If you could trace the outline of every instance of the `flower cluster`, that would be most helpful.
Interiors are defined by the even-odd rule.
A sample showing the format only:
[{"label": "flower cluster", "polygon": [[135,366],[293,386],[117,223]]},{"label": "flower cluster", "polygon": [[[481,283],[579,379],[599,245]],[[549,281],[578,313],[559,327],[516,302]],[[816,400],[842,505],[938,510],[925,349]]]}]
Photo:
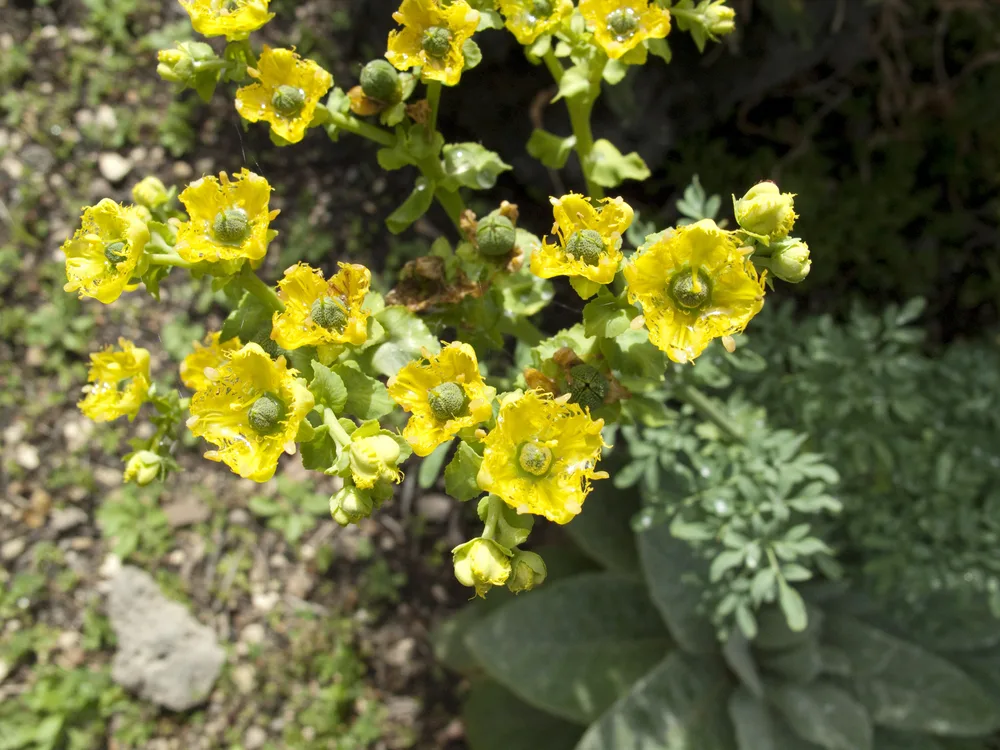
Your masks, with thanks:
[{"label": "flower cluster", "polygon": [[[343,90],[320,64],[289,49],[253,45],[250,36],[272,18],[267,0],[181,0],[197,32],[227,39],[223,54],[204,42],[186,41],[158,54],[160,76],[207,99],[223,85],[246,123],[267,123],[272,141],[282,148],[312,135],[363,137],[380,145],[377,160],[385,170],[414,170],[412,194],[384,220],[390,233],[404,232],[438,201],[456,234],[438,237],[424,256],[406,259],[393,289],[378,254],[374,270],[343,258],[285,268],[274,286],[262,279],[278,220],[268,179],[249,170],[200,176],[178,192],[151,175],[134,186],[132,206],[105,200],[83,210],[80,229],[64,243],[68,291],[108,304],[141,285],[158,298],[161,282],[176,268],[210,279],[234,304],[220,329],[211,332],[179,363],[184,392],[152,382],[150,353],[126,340],[95,354],[80,409],[93,420],[134,419],[145,407],[157,429],[125,457],[124,479],[146,485],[179,469],[174,457],[181,424],[209,445],[205,457],[256,483],[271,480],[286,454],[340,482],[330,501],[331,517],[344,526],[365,519],[391,498],[413,453],[443,473],[444,488],[459,501],[476,500],[483,533],[452,550],[456,578],[483,596],[493,585],[524,592],[545,580],[545,563],[525,548],[535,517],[565,525],[581,513],[594,482],[609,477],[599,466],[615,425],[642,423],[643,405],[668,390],[666,361],[693,363],[717,337],[728,347],[762,307],[771,277],[798,283],[809,273],[808,247],[793,235],[794,196],[765,181],[734,202],[736,230],[707,218],[635,239],[635,212],[623,196],[605,196],[605,190],[650,174],[639,154],[624,154],[583,127],[605,82],[612,85],[652,54],[668,60],[672,21],[702,41],[731,32],[732,16],[719,0],[665,5],[653,0],[401,0],[383,57],[364,64],[356,86]],[[555,170],[575,152],[588,190],[550,197],[553,224],[540,238],[522,220],[517,206],[506,200],[479,216],[465,206],[463,190],[489,190],[511,166],[479,142],[448,143],[437,127],[442,86],[455,86],[483,57],[475,36],[489,29],[512,34],[534,63],[544,63],[571,109],[572,137],[536,130],[527,151]],[[546,339],[537,316],[566,283],[586,302],[581,323]]]}]

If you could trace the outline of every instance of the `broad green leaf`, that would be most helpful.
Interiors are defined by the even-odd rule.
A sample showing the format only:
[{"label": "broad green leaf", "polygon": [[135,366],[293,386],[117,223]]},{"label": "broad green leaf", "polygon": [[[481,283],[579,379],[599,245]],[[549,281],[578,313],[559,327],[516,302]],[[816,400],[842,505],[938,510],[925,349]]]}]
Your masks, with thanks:
[{"label": "broad green leaf", "polygon": [[560,80],[558,92],[552,100],[554,102],[562,98],[570,98],[589,91],[590,85],[587,67],[574,66],[567,69]]},{"label": "broad green leaf", "polygon": [[608,64],[604,68],[602,76],[605,82],[613,86],[620,82],[624,79],[628,71],[629,66],[625,63],[619,60],[609,60]]},{"label": "broad green leaf", "polygon": [[730,695],[728,703],[728,714],[734,728],[739,750],[783,750],[777,745],[773,725],[773,719],[766,703],[743,687],[739,687]]},{"label": "broad green leaf", "polygon": [[770,700],[797,735],[828,750],[873,750],[873,727],[867,711],[851,695],[832,683],[822,681],[804,685],[776,683],[768,685],[767,695]]},{"label": "broad green leaf", "polygon": [[589,556],[608,569],[617,572],[631,572],[639,570],[639,561],[635,535],[631,526],[631,519],[639,511],[639,500],[637,492],[624,492],[617,489],[608,481],[596,482],[580,514],[564,527],[569,536]]},{"label": "broad green leaf", "polygon": [[465,442],[460,442],[453,459],[445,469],[445,492],[459,501],[467,501],[479,496],[482,492],[477,483],[477,477],[483,458]]},{"label": "broad green leaf", "polygon": [[463,64],[463,70],[470,70],[478,66],[482,60],[482,53],[477,43],[473,39],[468,39],[462,44]]},{"label": "broad green leaf", "polygon": [[317,403],[329,408],[336,414],[340,414],[344,409],[348,396],[347,389],[341,377],[318,361],[314,361],[312,365],[313,377],[309,387],[316,399]]},{"label": "broad green leaf", "polygon": [[688,544],[674,538],[666,524],[659,524],[638,535],[639,553],[649,593],[673,637],[681,648],[690,653],[702,654],[716,652],[719,646],[715,630],[702,606],[702,595],[707,577],[707,565],[697,558]]},{"label": "broad green leaf", "polygon": [[428,489],[434,485],[440,475],[442,467],[452,445],[453,440],[449,440],[437,447],[430,454],[421,460],[418,475],[418,485],[423,489]]},{"label": "broad green leaf", "polygon": [[910,733],[898,732],[882,728],[877,728],[875,734],[875,747],[879,750],[946,750],[946,746],[937,739],[927,734]]},{"label": "broad green leaf", "polygon": [[386,218],[385,223],[390,232],[394,234],[399,234],[427,212],[434,200],[435,184],[423,177],[419,177],[416,182],[414,189],[406,200]]},{"label": "broad green leaf", "polygon": [[237,338],[245,344],[270,335],[273,311],[249,293],[245,293],[241,299],[236,309],[229,314],[223,323],[220,333],[220,341],[226,341],[233,338]]},{"label": "broad green leaf", "polygon": [[824,641],[844,652],[851,661],[855,690],[877,724],[898,730],[928,732],[940,735],[971,736],[987,734],[1000,728],[1000,703],[958,667],[939,656],[848,616],[829,616],[824,631]]},{"label": "broad green leaf", "polygon": [[422,320],[406,307],[397,305],[386,307],[374,316],[378,323],[383,327],[385,338],[383,342],[365,353],[365,357],[369,356],[372,369],[384,375],[391,377],[412,360],[420,358],[424,349],[434,353],[440,352],[440,343]]},{"label": "broad green leaf", "polygon": [[478,8],[480,14],[479,23],[476,30],[481,31],[488,29],[503,29],[504,25],[503,19],[499,13],[491,7]]},{"label": "broad green leaf", "polygon": [[634,152],[624,156],[610,141],[601,138],[595,142],[589,158],[592,164],[591,177],[594,182],[604,187],[611,188],[616,187],[626,180],[644,181],[652,174],[640,155]]},{"label": "broad green leaf", "polygon": [[442,150],[443,166],[446,176],[454,180],[457,185],[479,190],[486,190],[495,186],[498,174],[511,169],[496,153],[474,142],[447,144]]},{"label": "broad green leaf", "polygon": [[800,594],[780,577],[778,581],[779,589],[779,604],[785,616],[790,629],[794,632],[802,632],[806,630],[808,623],[808,619],[805,604]]},{"label": "broad green leaf", "polygon": [[[520,270],[512,274],[502,274],[494,282],[494,286],[501,291],[504,309],[514,316],[530,316],[542,310],[555,297],[552,282],[531,273],[526,261]],[[518,230],[518,248],[524,248],[520,241],[523,236],[521,230]]]},{"label": "broad green leaf", "polygon": [[336,446],[328,431],[327,427],[321,425],[315,429],[312,439],[308,442],[300,443],[299,448],[303,465],[307,470],[325,471],[332,466],[336,459]]},{"label": "broad green leaf", "polygon": [[583,314],[584,329],[587,336],[602,338],[614,338],[628,331],[632,320],[639,315],[639,311],[624,300],[613,295],[604,288],[598,292],[597,297],[592,300],[584,307]]},{"label": "broad green leaf", "polygon": [[732,688],[732,683],[724,668],[715,660],[697,659],[674,652],[632,686],[631,690],[606,711],[585,733],[575,750],[736,750],[735,740],[726,715],[726,698]]},{"label": "broad green leaf", "polygon": [[633,577],[607,573],[577,575],[522,595],[471,629],[467,642],[473,654],[492,677],[532,705],[569,720],[585,724],[594,720],[667,652],[670,642],[641,582]]},{"label": "broad green leaf", "polygon": [[742,684],[756,697],[762,698],[764,694],[764,689],[755,659],[748,640],[740,630],[735,629],[730,634],[722,650],[722,654],[727,665],[737,676]]},{"label": "broad green leaf", "polygon": [[823,672],[824,664],[822,652],[818,643],[812,640],[807,640],[787,650],[779,651],[760,651],[758,657],[761,667],[790,681],[798,683],[807,683],[813,681]]},{"label": "broad green leaf", "polygon": [[347,398],[343,411],[362,420],[377,419],[391,412],[395,405],[391,399],[384,384],[360,371],[354,362],[346,362],[332,366],[331,371],[339,376],[347,389]]},{"label": "broad green leaf", "polygon": [[579,727],[525,703],[507,689],[494,681],[485,679],[474,682],[463,708],[463,719],[465,727],[465,738],[472,750],[573,750],[581,733]]},{"label": "broad green leaf", "polygon": [[757,648],[772,650],[782,650],[789,649],[808,641],[814,641],[818,638],[823,619],[823,614],[821,610],[814,608],[808,609],[807,626],[804,631],[792,631],[784,613],[778,607],[772,606],[763,607],[758,613],[759,632],[752,645]]},{"label": "broad green leaf", "polygon": [[488,597],[475,599],[462,607],[458,612],[442,621],[432,630],[430,639],[436,660],[447,668],[469,677],[481,676],[484,672],[466,644],[466,633],[476,624],[509,601],[514,595],[502,587],[495,587],[490,593]]},{"label": "broad green leaf", "polygon": [[529,155],[537,159],[545,166],[551,169],[562,169],[565,165],[569,156],[576,145],[576,136],[561,137],[541,129],[534,129],[526,145]]}]

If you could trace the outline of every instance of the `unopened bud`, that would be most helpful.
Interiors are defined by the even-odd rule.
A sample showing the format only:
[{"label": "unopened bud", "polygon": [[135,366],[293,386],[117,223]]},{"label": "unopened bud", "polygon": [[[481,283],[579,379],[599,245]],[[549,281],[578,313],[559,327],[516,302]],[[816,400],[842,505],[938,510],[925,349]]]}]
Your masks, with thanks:
[{"label": "unopened bud", "polygon": [[507,552],[496,542],[490,539],[476,538],[453,549],[453,565],[457,580],[464,585],[475,589],[477,595],[481,597],[493,586],[503,585],[508,579],[511,573],[511,564]]},{"label": "unopened bud", "polygon": [[507,588],[515,594],[529,590],[543,583],[547,574],[547,569],[543,559],[537,553],[517,550],[511,561],[511,574],[506,582]]},{"label": "unopened bud", "polygon": [[397,441],[389,435],[378,434],[367,437],[356,439],[351,442],[349,450],[349,459],[352,476],[355,484],[362,489],[370,489],[380,480],[399,482],[400,473],[396,465],[400,455],[400,447]]},{"label": "unopened bud", "polygon": [[704,11],[703,21],[706,31],[714,36],[723,36],[733,32],[735,29],[735,11],[731,8],[721,4],[713,4]]},{"label": "unopened bud", "polygon": [[482,255],[497,257],[509,255],[516,245],[516,230],[511,220],[498,212],[494,212],[483,218],[478,224],[476,232],[476,242]]},{"label": "unopened bud", "polygon": [[387,60],[377,59],[366,64],[360,73],[360,86],[365,96],[387,105],[394,105],[402,99],[402,86],[398,71]]},{"label": "unopened bud", "polygon": [[357,523],[363,519],[370,516],[374,508],[374,503],[371,497],[365,492],[352,485],[345,485],[340,491],[331,497],[330,504],[331,515],[334,521],[343,527],[353,523]]},{"label": "unopened bud", "polygon": [[798,238],[788,237],[777,241],[771,245],[772,251],[768,264],[771,271],[776,277],[789,283],[800,283],[808,276],[811,267],[810,252],[807,244]]},{"label": "unopened bud", "polygon": [[132,198],[135,203],[148,209],[154,209],[166,203],[169,199],[169,194],[163,182],[154,176],[147,176],[133,186],[132,193]]},{"label": "unopened bud", "polygon": [[146,486],[161,478],[165,470],[164,460],[157,454],[148,450],[134,452],[127,461],[123,476],[125,482],[133,482],[140,486]]},{"label": "unopened bud", "polygon": [[797,217],[794,211],[794,195],[790,193],[782,193],[775,183],[767,181],[755,185],[740,199],[735,201],[734,207],[737,223],[747,232],[773,240],[781,239],[789,234]]},{"label": "unopened bud", "polygon": [[157,72],[164,80],[188,85],[196,69],[196,63],[216,58],[214,50],[207,44],[200,42],[181,42],[171,49],[163,49],[158,52],[158,61]]}]

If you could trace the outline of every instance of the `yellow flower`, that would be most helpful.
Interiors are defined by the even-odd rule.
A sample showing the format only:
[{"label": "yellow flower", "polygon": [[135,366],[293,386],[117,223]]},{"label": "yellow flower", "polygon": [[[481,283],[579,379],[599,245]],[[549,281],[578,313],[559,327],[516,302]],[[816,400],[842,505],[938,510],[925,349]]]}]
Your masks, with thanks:
[{"label": "yellow flower", "polygon": [[211,262],[247,259],[256,267],[267,252],[269,222],[279,214],[277,210],[269,212],[269,196],[271,189],[266,179],[244,169],[231,181],[225,172],[220,173],[219,178],[204,177],[188,185],[179,197],[189,216],[189,220],[181,225],[178,231],[175,248],[180,256],[188,262]]},{"label": "yellow flower", "polygon": [[195,31],[207,37],[220,36],[224,35],[229,42],[246,39],[251,32],[260,28],[273,18],[274,14],[268,12],[269,0],[180,0],[181,4],[188,13]]},{"label": "yellow flower", "polygon": [[[572,193],[561,198],[551,198],[555,221],[552,231],[558,236],[558,244],[549,243],[548,239],[531,255],[530,269],[535,275],[545,278],[560,276],[581,277],[597,285],[609,284],[613,280],[623,256],[621,251],[622,235],[633,220],[633,209],[620,198],[602,199],[600,208],[595,208],[587,197]],[[597,291],[594,287],[587,296]]]},{"label": "yellow flower", "polygon": [[61,246],[66,258],[66,273],[68,281],[64,287],[65,291],[78,291],[80,297],[93,297],[106,304],[113,302],[125,291],[133,289],[138,285],[129,283],[135,276],[149,238],[148,228],[138,207],[125,207],[109,199],[103,199],[97,205],[85,208],[81,220],[81,228]]},{"label": "yellow flower", "polygon": [[204,344],[194,343],[194,351],[183,359],[180,365],[180,377],[185,386],[192,390],[201,390],[206,388],[230,354],[240,348],[240,342],[236,337],[220,343],[220,332],[213,332],[205,336]]},{"label": "yellow flower", "polygon": [[520,44],[527,46],[532,44],[543,34],[554,32],[566,18],[570,16],[574,9],[572,0],[499,0],[500,9],[505,18],[505,25],[515,36]]},{"label": "yellow flower", "polygon": [[480,374],[475,351],[469,344],[455,342],[445,346],[438,355],[425,355],[427,362],[414,361],[402,368],[389,382],[389,394],[401,407],[412,414],[403,432],[403,436],[418,456],[427,456],[438,446],[452,438],[460,431],[488,420],[492,415],[492,401],[497,391],[485,384]]},{"label": "yellow flower", "polygon": [[280,347],[291,350],[306,346],[361,345],[366,341],[369,311],[362,307],[370,282],[371,272],[363,265],[339,263],[339,272],[326,281],[321,271],[303,263],[299,263],[285,271],[284,277],[278,282],[278,296],[285,304],[284,312],[273,314],[272,338]]},{"label": "yellow flower", "polygon": [[206,379],[202,387],[193,394],[190,405],[191,418],[186,423],[193,434],[204,438],[219,448],[205,453],[207,459],[223,462],[239,476],[264,483],[274,475],[282,451],[293,452],[295,439],[300,423],[314,405],[314,398],[295,370],[288,368],[283,355],[273,361],[258,344],[250,343],[233,352],[211,380]]},{"label": "yellow flower", "polygon": [[291,144],[301,141],[314,116],[319,101],[333,85],[332,75],[311,60],[303,60],[291,49],[272,49],[265,44],[256,69],[248,68],[248,72],[257,82],[239,89],[236,95],[236,109],[243,118],[252,122],[265,121],[269,123],[273,132]]},{"label": "yellow flower", "polygon": [[85,416],[94,421],[101,422],[111,421],[126,415],[132,421],[145,401],[150,385],[150,356],[148,351],[123,338],[118,338],[119,352],[110,345],[101,352],[90,355],[91,365],[88,375],[88,385],[84,387],[86,397],[77,404]]},{"label": "yellow flower", "polygon": [[740,251],[739,243],[732,233],[722,230],[711,220],[706,219],[664,234],[647,247],[641,248],[623,270],[628,287],[629,301],[642,303],[645,322],[651,342],[665,352],[672,361],[683,363],[696,359],[712,339],[741,332],[753,316],[762,309],[764,298],[764,284],[753,266]]},{"label": "yellow flower", "polygon": [[581,510],[592,480],[606,478],[608,473],[594,471],[604,445],[601,435],[603,420],[594,420],[579,405],[553,399],[547,394],[537,391],[527,391],[523,395],[510,397],[501,405],[496,427],[486,436],[484,458],[478,476],[478,484],[485,491],[493,493],[518,512],[541,515],[558,524],[566,524]]},{"label": "yellow flower", "polygon": [[579,7],[581,13],[588,23],[593,28],[595,41],[611,59],[619,59],[647,39],[664,39],[670,31],[670,13],[656,4],[655,0],[581,0]]},{"label": "yellow flower", "polygon": [[393,19],[404,27],[390,32],[386,57],[397,69],[404,70],[420,65],[422,79],[439,81],[448,86],[456,85],[459,81],[465,62],[462,47],[465,41],[471,38],[478,25],[479,13],[463,0],[456,0],[445,6],[438,0],[403,0],[399,10],[393,14]]}]

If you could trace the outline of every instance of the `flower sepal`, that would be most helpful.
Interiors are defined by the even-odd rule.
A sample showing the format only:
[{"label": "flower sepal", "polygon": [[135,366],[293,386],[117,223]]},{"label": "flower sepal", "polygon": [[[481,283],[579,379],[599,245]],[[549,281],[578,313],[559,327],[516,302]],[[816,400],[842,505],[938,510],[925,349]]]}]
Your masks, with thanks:
[{"label": "flower sepal", "polygon": [[476,538],[454,548],[452,552],[455,576],[460,583],[475,590],[476,596],[483,597],[494,586],[504,585],[511,573],[511,551],[492,539]]},{"label": "flower sepal", "polygon": [[490,494],[483,497],[477,505],[477,515],[490,531],[491,538],[506,548],[513,548],[527,541],[534,524],[534,516],[526,513],[521,515],[513,508],[504,503],[498,496]]},{"label": "flower sepal", "polygon": [[357,523],[363,519],[371,516],[376,508],[376,504],[370,493],[359,488],[349,481],[346,481],[344,487],[331,497],[330,504],[331,518],[342,527]]},{"label": "flower sepal", "polygon": [[547,568],[541,556],[534,552],[519,550],[515,550],[511,562],[511,573],[506,582],[507,589],[516,594],[530,590],[542,584],[547,576]]}]

